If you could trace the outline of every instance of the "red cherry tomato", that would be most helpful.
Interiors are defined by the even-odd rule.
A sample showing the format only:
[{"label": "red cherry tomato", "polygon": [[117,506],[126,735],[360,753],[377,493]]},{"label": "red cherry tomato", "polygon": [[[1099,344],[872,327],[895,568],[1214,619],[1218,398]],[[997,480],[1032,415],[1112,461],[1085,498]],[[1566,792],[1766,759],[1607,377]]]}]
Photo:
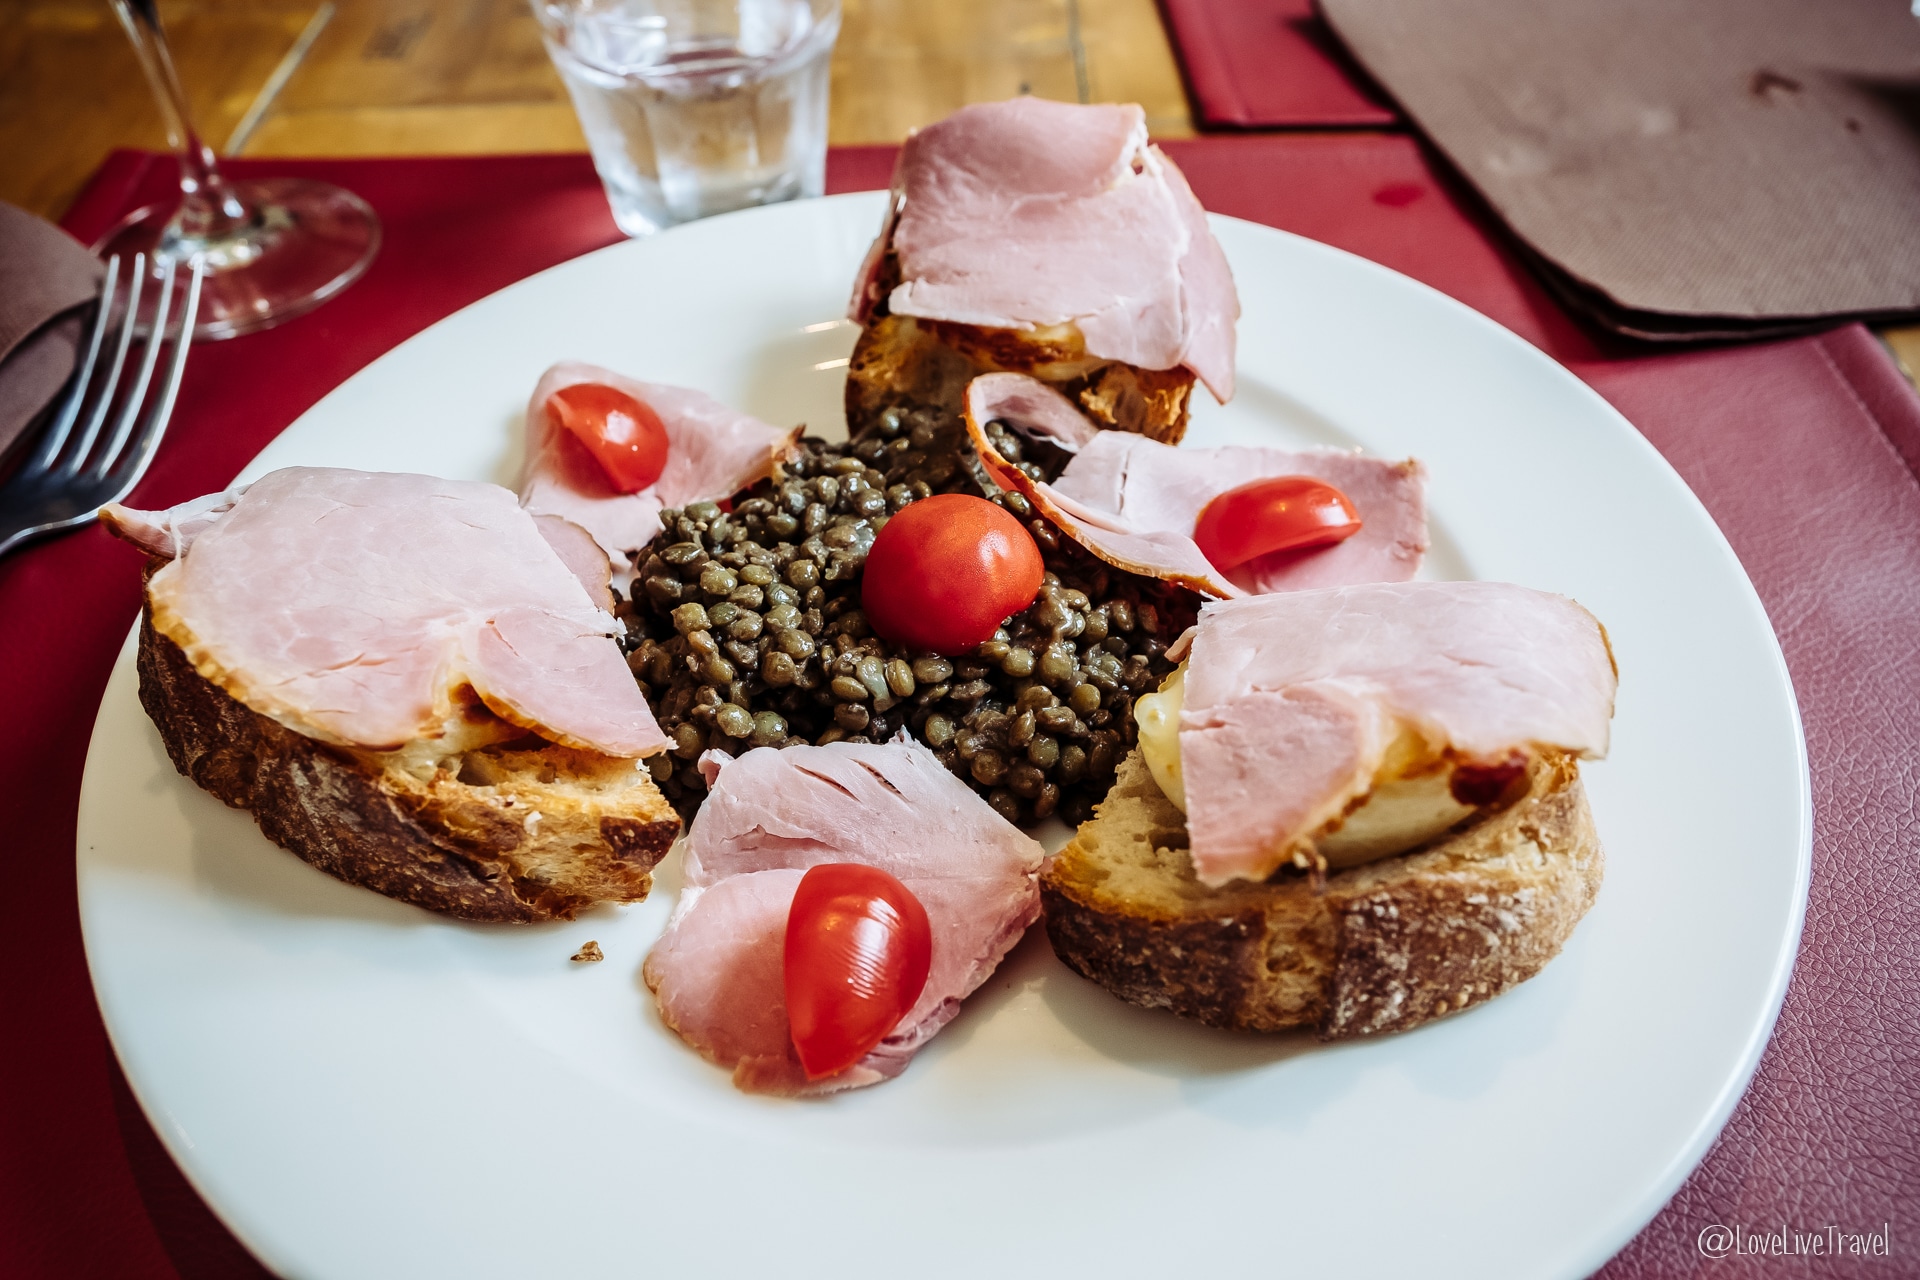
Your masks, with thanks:
[{"label": "red cherry tomato", "polygon": [[894,515],[875,539],[865,564],[861,588],[863,609],[875,633],[912,648],[952,655],[968,652],[989,638],[1006,618],[1031,604],[1043,583],[1044,564],[1031,535],[1014,516],[989,501],[968,495],[944,493],[915,502]]},{"label": "red cherry tomato", "polygon": [[1194,539],[1202,552],[1218,569],[1230,569],[1267,553],[1300,550],[1338,543],[1358,532],[1363,525],[1352,503],[1338,488],[1319,480],[1303,476],[1281,476],[1262,479],[1225,491],[1207,503],[1195,524]]},{"label": "red cherry tomato", "polygon": [[834,863],[813,866],[803,876],[789,910],[784,947],[784,988],[792,1041],[809,1080],[841,1072],[871,1051],[913,1007],[926,983],[931,961],[931,928],[924,907],[906,886],[884,870],[862,864]]},{"label": "red cherry tomato", "polygon": [[667,432],[657,413],[638,399],[614,387],[593,383],[580,383],[561,388],[549,397],[545,405],[552,418],[576,437],[597,460],[615,489],[622,493],[637,493],[655,483],[664,469],[669,447]]}]

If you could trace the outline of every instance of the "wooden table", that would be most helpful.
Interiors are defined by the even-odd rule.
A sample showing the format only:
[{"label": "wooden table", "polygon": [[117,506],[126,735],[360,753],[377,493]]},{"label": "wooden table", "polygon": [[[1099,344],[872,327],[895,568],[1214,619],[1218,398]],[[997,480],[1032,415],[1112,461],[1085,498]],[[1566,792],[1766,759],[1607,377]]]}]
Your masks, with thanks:
[{"label": "wooden table", "polygon": [[[203,134],[220,152],[258,157],[581,151],[585,142],[527,0],[161,0],[160,9]],[[965,104],[1027,93],[1065,101],[1139,101],[1158,137],[1188,136],[1193,129],[1178,71],[1153,0],[843,0],[843,25],[832,67],[831,143],[889,143]],[[130,45],[105,0],[7,0],[0,19],[0,199],[57,218],[110,149],[122,146],[165,148],[167,141]]]},{"label": "wooden table", "polygon": [[[203,135],[222,153],[263,157],[584,151],[585,142],[560,80],[545,55],[531,6],[521,0],[161,0],[160,8]],[[832,68],[830,142],[840,145],[891,142],[965,104],[1029,93],[1058,100],[1139,102],[1158,138],[1190,136],[1195,130],[1178,69],[1153,0],[843,0],[843,26]],[[0,199],[57,219],[107,152],[116,147],[167,147],[148,87],[106,0],[8,0],[0,17]],[[1920,369],[1920,325],[1879,330],[1910,378]]]}]

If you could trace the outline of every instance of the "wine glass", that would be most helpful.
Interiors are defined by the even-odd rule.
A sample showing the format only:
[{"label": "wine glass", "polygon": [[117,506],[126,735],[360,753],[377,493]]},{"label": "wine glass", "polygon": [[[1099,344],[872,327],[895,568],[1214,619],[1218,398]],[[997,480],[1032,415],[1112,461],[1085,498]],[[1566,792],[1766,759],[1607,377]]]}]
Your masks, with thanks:
[{"label": "wine glass", "polygon": [[348,286],[364,272],[381,244],[380,221],[360,197],[330,184],[301,178],[226,179],[194,126],[156,8],[156,0],[110,0],[130,37],[157,99],[180,166],[181,199],[147,206],[127,216],[92,247],[97,256],[120,255],[126,262],[143,252],[156,273],[172,262],[200,261],[206,271],[195,338],[218,340],[262,329],[306,312]]}]

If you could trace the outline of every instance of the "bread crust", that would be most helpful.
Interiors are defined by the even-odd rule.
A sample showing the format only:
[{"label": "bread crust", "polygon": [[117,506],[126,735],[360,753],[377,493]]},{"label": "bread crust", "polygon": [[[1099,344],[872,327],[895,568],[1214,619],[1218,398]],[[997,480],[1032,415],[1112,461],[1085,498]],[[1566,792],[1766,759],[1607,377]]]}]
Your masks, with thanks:
[{"label": "bread crust", "polygon": [[158,633],[143,612],[137,655],[140,698],[178,771],[229,805],[251,812],[267,838],[336,878],[436,912],[471,920],[526,923],[567,918],[595,902],[642,900],[651,888],[651,873],[680,830],[677,816],[637,763],[556,746],[517,751],[495,746],[468,755],[457,777],[443,768],[406,767],[391,756],[320,743],[250,709],[200,675],[181,648]]},{"label": "bread crust", "polygon": [[858,439],[887,408],[932,410],[943,420],[959,420],[966,384],[981,372],[1008,371],[1031,374],[1057,388],[1099,427],[1137,432],[1168,444],[1177,444],[1185,433],[1194,375],[1189,369],[1152,370],[1088,357],[1077,341],[1042,340],[1021,332],[880,314],[867,321],[850,359],[844,402],[849,432]]},{"label": "bread crust", "polygon": [[1071,968],[1129,1002],[1222,1027],[1264,1032],[1309,1027],[1326,1041],[1400,1031],[1483,1002],[1534,975],[1557,954],[1598,893],[1605,861],[1573,758],[1552,752],[1534,760],[1525,797],[1433,845],[1327,877],[1319,892],[1304,875],[1284,871],[1274,882],[1209,889],[1196,881],[1185,851],[1185,819],[1158,790],[1136,752],[1123,765],[1113,792],[1042,875],[1047,932],[1055,951]]}]

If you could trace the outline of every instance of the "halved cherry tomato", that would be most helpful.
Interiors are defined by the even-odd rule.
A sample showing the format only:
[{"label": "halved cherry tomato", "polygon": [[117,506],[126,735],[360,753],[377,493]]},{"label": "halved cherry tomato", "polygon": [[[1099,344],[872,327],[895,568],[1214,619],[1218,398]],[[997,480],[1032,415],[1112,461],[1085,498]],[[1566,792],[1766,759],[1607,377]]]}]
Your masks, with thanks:
[{"label": "halved cherry tomato", "polygon": [[876,634],[913,648],[951,655],[968,652],[986,640],[1006,618],[1031,604],[1043,583],[1044,563],[1031,535],[1012,514],[985,499],[961,494],[942,494],[916,501],[892,517],[876,538],[866,560],[861,589],[863,609]]},{"label": "halved cherry tomato", "polygon": [[617,492],[637,493],[655,483],[664,469],[669,447],[667,432],[656,411],[619,388],[597,383],[580,383],[561,388],[549,397],[545,407],[557,422],[573,434],[597,460]]},{"label": "halved cherry tomato", "polygon": [[800,882],[789,910],[784,947],[784,988],[792,1041],[809,1080],[841,1072],[872,1050],[912,1008],[925,985],[931,962],[931,929],[924,907],[908,888],[888,872],[865,864],[833,863],[810,867]]},{"label": "halved cherry tomato", "polygon": [[1221,493],[1206,504],[1196,522],[1194,538],[1202,553],[1219,569],[1229,569],[1271,552],[1307,549],[1336,543],[1358,533],[1363,523],[1347,496],[1331,484],[1306,476],[1280,476],[1257,480]]}]

